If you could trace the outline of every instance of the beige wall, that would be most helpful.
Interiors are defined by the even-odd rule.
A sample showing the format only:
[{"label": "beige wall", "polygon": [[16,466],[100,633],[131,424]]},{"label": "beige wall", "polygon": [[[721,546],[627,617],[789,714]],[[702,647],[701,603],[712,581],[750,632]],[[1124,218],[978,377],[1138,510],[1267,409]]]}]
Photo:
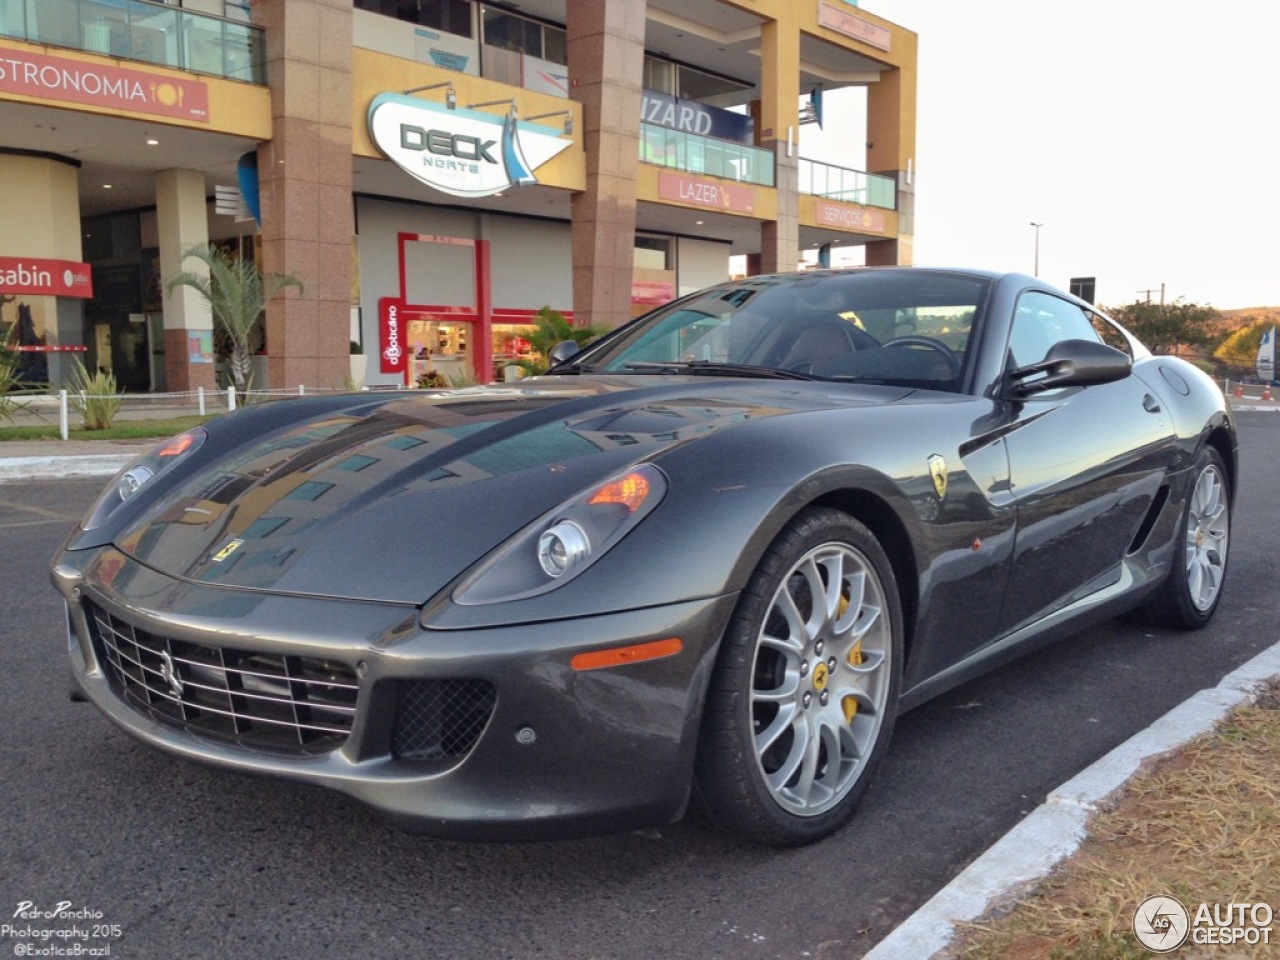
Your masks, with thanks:
[{"label": "beige wall", "polygon": [[[0,154],[0,210],[4,211],[5,226],[0,231],[0,256],[82,261],[82,251],[78,191],[78,170],[74,164],[50,158]],[[4,336],[17,317],[17,305],[24,303],[31,307],[36,332],[50,344],[78,342],[80,308],[78,300],[70,297],[62,312],[75,330],[60,331],[58,298],[51,296],[16,295],[12,302],[4,302],[6,296],[0,296],[0,337]]]}]

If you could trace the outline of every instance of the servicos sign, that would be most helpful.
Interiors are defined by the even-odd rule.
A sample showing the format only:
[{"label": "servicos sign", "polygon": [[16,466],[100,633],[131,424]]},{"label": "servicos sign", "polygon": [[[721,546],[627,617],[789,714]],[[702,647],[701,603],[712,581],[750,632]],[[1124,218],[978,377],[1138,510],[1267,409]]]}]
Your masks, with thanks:
[{"label": "servicos sign", "polygon": [[93,296],[91,266],[86,263],[52,259],[0,257],[0,294],[21,295],[43,295],[88,298]]},{"label": "servicos sign", "polygon": [[445,193],[462,197],[490,196],[508,188],[537,183],[534,171],[568,147],[572,141],[561,138],[557,129],[518,120],[513,116],[502,116],[464,109],[449,110],[442,105],[388,92],[373,99],[368,116],[371,139],[387,157],[419,181]]}]

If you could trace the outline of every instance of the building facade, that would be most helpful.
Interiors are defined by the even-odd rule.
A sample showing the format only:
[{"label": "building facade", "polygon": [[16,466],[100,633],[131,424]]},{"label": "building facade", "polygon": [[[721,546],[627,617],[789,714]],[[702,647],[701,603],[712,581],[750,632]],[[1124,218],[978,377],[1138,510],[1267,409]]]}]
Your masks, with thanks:
[{"label": "building facade", "polygon": [[[529,324],[537,310],[551,307],[579,325],[610,329],[654,305],[741,271],[789,270],[836,250],[871,265],[911,262],[916,58],[916,35],[844,0],[526,0],[518,4],[458,0],[0,0],[0,331],[9,329],[24,308],[21,338],[57,383],[71,355],[110,370],[127,390],[184,390],[217,385],[219,344],[207,307],[192,289],[167,287],[189,246],[214,242],[305,284],[268,305],[257,384],[339,386],[353,373],[367,383],[388,385],[442,376],[454,382],[500,379],[512,361],[530,357]],[[820,124],[837,155],[806,156],[801,131]]]}]

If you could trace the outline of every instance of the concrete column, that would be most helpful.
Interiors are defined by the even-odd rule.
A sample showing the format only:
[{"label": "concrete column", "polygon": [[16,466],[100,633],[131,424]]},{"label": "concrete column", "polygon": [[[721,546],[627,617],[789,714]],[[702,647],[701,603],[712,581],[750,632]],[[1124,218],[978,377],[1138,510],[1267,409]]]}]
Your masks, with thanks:
[{"label": "concrete column", "polygon": [[183,270],[207,274],[204,264],[195,259],[182,260],[183,252],[190,247],[207,245],[209,237],[204,175],[200,171],[172,169],[159,172],[156,178],[156,195],[161,285],[164,316],[165,390],[176,392],[193,391],[200,387],[211,389],[216,387],[215,364],[191,361],[190,338],[212,333],[213,320],[208,304],[195,289],[181,285],[168,293],[167,281]]},{"label": "concrete column", "polygon": [[907,265],[912,263],[912,243],[914,231],[914,170],[916,115],[916,36],[903,32],[900,49],[904,62],[902,67],[884,72],[879,80],[868,88],[868,144],[867,164],[869,172],[893,178],[897,181],[897,207],[899,215],[899,234],[898,239],[872,242],[866,248],[867,265]]},{"label": "concrete column", "polygon": [[300,384],[339,387],[350,371],[349,356],[353,234],[352,183],[352,0],[262,0],[252,7],[254,22],[266,28],[268,77],[272,95],[273,139],[260,147],[258,156],[262,210],[263,272],[294,275],[306,286],[303,295],[290,288],[266,307],[269,386],[288,389]]},{"label": "concrete column", "polygon": [[[82,255],[77,160],[55,156],[8,152],[0,147],[0,206],[5,222],[0,231],[0,256],[82,261]],[[17,317],[19,303],[30,306],[37,333],[50,345],[79,346],[84,344],[82,299],[26,294],[12,295],[0,294],[0,338],[6,334]],[[59,385],[75,354],[49,354],[49,381]]]},{"label": "concrete column", "polygon": [[574,85],[570,94],[583,104],[587,187],[571,198],[574,322],[599,328],[614,328],[631,319],[631,288],[634,265],[634,253],[646,3],[641,0],[567,0],[568,66]]},{"label": "concrete column", "polygon": [[761,233],[760,270],[765,273],[795,271],[799,264],[798,132],[799,128],[799,25],[793,17],[786,20],[765,22],[761,28],[761,92],[757,138],[758,145],[774,152],[778,203],[777,220],[763,223]]}]

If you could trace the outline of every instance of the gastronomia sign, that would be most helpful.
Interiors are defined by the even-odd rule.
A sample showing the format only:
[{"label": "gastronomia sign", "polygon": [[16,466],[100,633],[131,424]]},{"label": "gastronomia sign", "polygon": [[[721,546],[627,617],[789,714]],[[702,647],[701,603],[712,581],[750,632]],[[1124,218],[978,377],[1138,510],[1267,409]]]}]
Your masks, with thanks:
[{"label": "gastronomia sign", "polygon": [[0,257],[0,294],[21,295],[45,295],[84,298],[91,298],[93,294],[91,265],[74,261],[19,257]]},{"label": "gastronomia sign", "polygon": [[66,57],[36,53],[0,45],[0,92],[147,114],[176,117],[203,122],[209,122],[208,87],[203,81],[140,70],[106,65]]},{"label": "gastronomia sign", "polygon": [[561,138],[559,129],[517,119],[513,111],[503,116],[467,109],[450,109],[441,104],[392,93],[380,94],[371,102],[368,118],[370,137],[383,154],[416,179],[442,192],[461,197],[490,196],[511,187],[537,183],[536,170],[568,147],[572,141]]}]

